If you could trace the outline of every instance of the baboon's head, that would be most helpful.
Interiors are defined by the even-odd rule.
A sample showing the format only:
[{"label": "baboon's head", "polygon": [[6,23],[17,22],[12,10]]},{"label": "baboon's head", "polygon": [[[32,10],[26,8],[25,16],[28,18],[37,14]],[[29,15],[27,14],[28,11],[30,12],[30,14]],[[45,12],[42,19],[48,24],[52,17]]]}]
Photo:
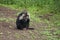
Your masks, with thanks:
[{"label": "baboon's head", "polygon": [[30,18],[29,17],[28,13],[24,13],[23,19],[26,21]]},{"label": "baboon's head", "polygon": [[19,19],[22,20],[28,21],[27,20],[29,19],[29,15],[27,11],[28,10],[24,10],[23,9],[22,14]]}]

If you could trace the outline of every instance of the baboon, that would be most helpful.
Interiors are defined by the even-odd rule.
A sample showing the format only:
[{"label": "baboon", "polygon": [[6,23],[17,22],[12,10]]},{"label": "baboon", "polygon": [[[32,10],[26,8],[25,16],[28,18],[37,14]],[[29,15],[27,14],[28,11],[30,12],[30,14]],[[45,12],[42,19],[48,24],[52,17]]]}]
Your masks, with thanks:
[{"label": "baboon", "polygon": [[16,25],[18,29],[23,30],[24,28],[28,29],[29,27],[30,17],[28,16],[30,16],[26,10],[22,11],[18,16],[16,21]]}]

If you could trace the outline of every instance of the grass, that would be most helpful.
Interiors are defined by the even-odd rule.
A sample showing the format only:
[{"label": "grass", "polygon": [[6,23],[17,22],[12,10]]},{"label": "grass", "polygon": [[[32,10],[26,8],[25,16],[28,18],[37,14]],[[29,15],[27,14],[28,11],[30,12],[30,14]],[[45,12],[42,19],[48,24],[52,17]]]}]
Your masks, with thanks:
[{"label": "grass", "polygon": [[1,21],[4,22],[9,22],[14,21],[15,23],[16,19],[10,18],[8,18],[0,17],[0,23]]},{"label": "grass", "polygon": [[60,14],[56,14],[50,19],[54,19],[52,20],[51,20],[55,25],[56,26],[60,26],[60,17],[59,19],[60,15]]}]

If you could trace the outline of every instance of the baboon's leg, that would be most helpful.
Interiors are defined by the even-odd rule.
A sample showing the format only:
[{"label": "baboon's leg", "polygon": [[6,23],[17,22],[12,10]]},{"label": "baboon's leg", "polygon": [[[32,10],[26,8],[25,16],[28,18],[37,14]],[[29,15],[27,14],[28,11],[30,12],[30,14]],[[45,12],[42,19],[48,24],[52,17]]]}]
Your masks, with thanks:
[{"label": "baboon's leg", "polygon": [[29,19],[26,24],[26,29],[30,28],[29,27]]},{"label": "baboon's leg", "polygon": [[23,27],[20,23],[18,26],[17,24],[17,29],[23,30]]}]

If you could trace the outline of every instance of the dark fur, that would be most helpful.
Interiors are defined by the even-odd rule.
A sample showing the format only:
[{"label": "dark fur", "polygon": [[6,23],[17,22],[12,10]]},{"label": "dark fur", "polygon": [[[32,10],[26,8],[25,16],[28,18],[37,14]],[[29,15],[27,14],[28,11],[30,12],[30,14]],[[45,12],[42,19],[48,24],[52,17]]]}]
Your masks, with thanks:
[{"label": "dark fur", "polygon": [[[23,30],[23,28],[24,28],[28,29],[29,27],[29,25],[30,19],[27,19],[27,22],[25,19],[19,20],[19,16],[20,17],[25,13],[23,12],[19,14],[16,21],[16,25],[18,29]],[[28,14],[28,16],[29,16],[29,15]]]}]

